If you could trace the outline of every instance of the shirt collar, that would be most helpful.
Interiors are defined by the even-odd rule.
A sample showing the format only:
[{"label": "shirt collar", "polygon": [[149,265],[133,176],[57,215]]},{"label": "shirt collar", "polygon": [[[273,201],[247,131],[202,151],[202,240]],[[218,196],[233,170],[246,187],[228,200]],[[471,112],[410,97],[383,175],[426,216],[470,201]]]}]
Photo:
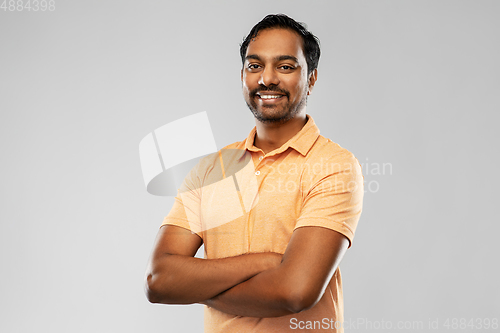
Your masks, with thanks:
[{"label": "shirt collar", "polygon": [[[269,155],[273,155],[281,153],[287,150],[289,147],[294,149],[302,155],[305,156],[309,151],[318,137],[320,132],[313,119],[310,115],[306,115],[307,121],[303,128],[290,139],[280,147],[269,153]],[[254,146],[254,141],[256,133],[256,126],[251,131],[246,139],[245,144],[245,149],[250,151],[257,152],[262,150]]]}]

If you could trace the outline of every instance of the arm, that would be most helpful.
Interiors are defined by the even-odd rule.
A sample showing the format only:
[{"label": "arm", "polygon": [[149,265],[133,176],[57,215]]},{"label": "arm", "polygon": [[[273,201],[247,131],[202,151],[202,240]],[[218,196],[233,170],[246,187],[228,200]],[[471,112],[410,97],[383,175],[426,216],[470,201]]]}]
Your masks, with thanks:
[{"label": "arm", "polygon": [[320,227],[301,227],[294,231],[282,261],[279,266],[262,272],[215,297],[202,303],[226,313],[235,315],[255,317],[276,317],[299,312],[312,307],[320,300],[326,288],[345,252],[349,244],[348,238],[335,231]]},{"label": "arm", "polygon": [[277,266],[281,259],[281,255],[273,253],[262,253],[248,254],[235,257],[212,260],[193,258],[202,243],[202,239],[188,230],[180,227],[167,225],[160,228],[147,269],[145,290],[149,301],[153,303],[178,304],[187,304],[199,302],[212,297],[240,283],[265,270]]},{"label": "arm", "polygon": [[[331,161],[334,169],[325,168],[325,173],[315,174],[317,181],[313,183],[302,206],[301,213],[296,222],[296,228],[291,237],[281,264],[274,268],[265,271],[213,298],[202,303],[229,314],[256,317],[276,317],[298,312],[311,308],[321,299],[328,284],[336,270],[354,234],[361,213],[363,193],[363,180],[360,165],[352,154],[345,150],[344,155],[335,155],[335,160]],[[333,230],[342,230],[342,233]]]}]

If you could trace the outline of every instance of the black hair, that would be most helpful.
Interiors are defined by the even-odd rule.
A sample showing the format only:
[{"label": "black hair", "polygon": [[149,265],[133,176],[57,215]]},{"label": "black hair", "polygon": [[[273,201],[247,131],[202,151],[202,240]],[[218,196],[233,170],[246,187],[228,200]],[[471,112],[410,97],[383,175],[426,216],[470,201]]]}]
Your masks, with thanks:
[{"label": "black hair", "polygon": [[298,22],[284,14],[270,14],[265,17],[253,27],[249,33],[240,45],[240,53],[243,65],[244,63],[248,46],[251,40],[257,36],[259,32],[266,29],[277,28],[289,29],[299,34],[303,41],[303,51],[306,59],[308,76],[314,69],[317,68],[320,56],[320,46],[319,39],[306,29],[308,28],[304,23]]}]

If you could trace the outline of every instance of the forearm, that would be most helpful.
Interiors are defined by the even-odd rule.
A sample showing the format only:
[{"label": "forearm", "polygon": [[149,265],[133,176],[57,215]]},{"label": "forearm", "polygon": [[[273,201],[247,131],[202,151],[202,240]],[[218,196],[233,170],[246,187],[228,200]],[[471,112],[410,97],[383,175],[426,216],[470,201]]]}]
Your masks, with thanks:
[{"label": "forearm", "polygon": [[249,279],[214,297],[203,302],[202,303],[225,313],[235,315],[253,317],[275,317],[287,315],[297,312],[292,301],[294,296],[286,290],[287,283],[280,277],[283,276],[281,268],[274,268],[262,272]]},{"label": "forearm", "polygon": [[[258,274],[246,281],[241,283],[217,296],[203,302],[203,303],[220,311],[234,315],[256,317],[275,317],[300,312],[314,307],[321,299],[339,264],[341,259],[349,244],[346,237],[335,231],[317,227],[303,227],[296,230],[292,236],[281,264],[275,267]],[[324,251],[326,247],[330,251]]]},{"label": "forearm", "polygon": [[200,302],[215,296],[265,270],[275,266],[279,256],[271,253],[255,253],[220,259],[203,259],[180,255],[166,254],[157,260],[148,274],[146,286],[148,297],[153,303],[178,304],[188,304]]}]

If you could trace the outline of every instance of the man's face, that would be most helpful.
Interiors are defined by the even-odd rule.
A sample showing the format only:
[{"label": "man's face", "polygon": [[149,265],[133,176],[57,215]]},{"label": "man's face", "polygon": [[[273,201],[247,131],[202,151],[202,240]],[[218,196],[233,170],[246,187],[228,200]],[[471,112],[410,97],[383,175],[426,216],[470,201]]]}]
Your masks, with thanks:
[{"label": "man's face", "polygon": [[249,108],[258,120],[265,123],[285,123],[303,110],[306,104],[307,96],[315,82],[316,76],[316,69],[308,80],[307,65],[302,48],[302,38],[292,30],[274,28],[260,31],[257,37],[251,40],[248,46],[246,56],[241,75],[244,98]]}]

